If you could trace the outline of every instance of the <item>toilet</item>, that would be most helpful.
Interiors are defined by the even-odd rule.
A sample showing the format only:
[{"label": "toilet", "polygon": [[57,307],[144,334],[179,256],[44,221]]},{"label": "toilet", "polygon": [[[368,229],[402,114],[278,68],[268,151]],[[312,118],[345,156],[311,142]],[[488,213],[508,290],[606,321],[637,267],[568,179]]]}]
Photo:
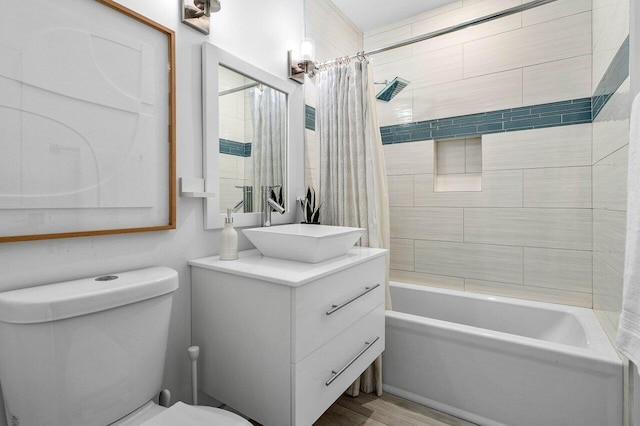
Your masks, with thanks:
[{"label": "toilet", "polygon": [[179,402],[168,408],[161,407],[153,402],[161,387],[173,292],[178,288],[178,275],[175,270],[164,267],[154,267],[110,275],[52,284],[0,293],[0,379],[8,425],[17,426],[191,426],[201,425],[246,426],[252,425],[238,415],[212,407],[192,406]]}]

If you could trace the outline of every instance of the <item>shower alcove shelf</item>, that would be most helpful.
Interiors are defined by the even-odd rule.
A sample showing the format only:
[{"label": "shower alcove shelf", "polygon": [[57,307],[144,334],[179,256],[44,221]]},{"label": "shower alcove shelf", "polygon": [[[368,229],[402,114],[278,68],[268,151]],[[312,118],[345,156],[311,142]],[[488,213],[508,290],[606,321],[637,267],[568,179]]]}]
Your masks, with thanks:
[{"label": "shower alcove shelf", "polygon": [[193,343],[201,348],[201,390],[264,425],[301,426],[311,425],[383,351],[385,343],[384,310],[385,250],[355,247],[345,255],[314,264],[264,257],[256,250],[241,251],[237,261],[220,261],[217,256],[189,261],[192,271],[192,297]]}]

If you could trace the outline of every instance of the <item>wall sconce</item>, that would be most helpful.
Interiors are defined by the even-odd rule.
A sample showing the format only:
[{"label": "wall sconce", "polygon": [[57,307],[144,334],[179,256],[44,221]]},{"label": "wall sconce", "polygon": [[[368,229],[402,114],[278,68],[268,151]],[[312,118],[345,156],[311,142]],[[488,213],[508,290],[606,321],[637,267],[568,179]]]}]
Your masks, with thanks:
[{"label": "wall sconce", "polygon": [[182,22],[191,27],[205,34],[209,34],[210,24],[210,14],[220,11],[221,7],[220,0],[181,0]]},{"label": "wall sconce", "polygon": [[313,40],[309,39],[304,39],[301,44],[299,53],[292,50],[288,50],[289,78],[303,85],[305,73],[311,77],[315,75],[316,64],[314,59],[315,53],[315,44]]}]

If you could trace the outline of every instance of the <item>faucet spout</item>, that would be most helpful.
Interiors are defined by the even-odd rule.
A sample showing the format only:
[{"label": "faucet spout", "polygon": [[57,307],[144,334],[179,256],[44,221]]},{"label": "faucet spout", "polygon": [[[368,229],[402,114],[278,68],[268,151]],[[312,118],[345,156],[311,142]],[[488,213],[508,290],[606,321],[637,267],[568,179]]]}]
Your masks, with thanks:
[{"label": "faucet spout", "polygon": [[281,206],[274,200],[272,198],[268,198],[267,201],[267,202],[272,208],[274,210],[281,214],[283,214],[285,213],[285,209]]},{"label": "faucet spout", "polygon": [[272,198],[271,199],[270,192],[275,187],[269,186],[262,186],[261,189],[262,206],[261,219],[261,226],[266,227],[271,226],[271,214],[273,210],[274,210],[281,214],[285,214],[285,209]]}]

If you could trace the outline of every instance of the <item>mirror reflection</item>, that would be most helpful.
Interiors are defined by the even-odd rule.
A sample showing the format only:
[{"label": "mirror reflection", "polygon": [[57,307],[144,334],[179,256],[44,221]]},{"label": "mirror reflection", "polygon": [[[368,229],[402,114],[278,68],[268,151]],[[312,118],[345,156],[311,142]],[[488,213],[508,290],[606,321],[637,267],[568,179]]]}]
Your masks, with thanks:
[{"label": "mirror reflection", "polygon": [[219,64],[218,68],[219,88],[219,174],[220,213],[225,213],[227,208],[231,208],[234,213],[260,212],[260,187],[265,186],[274,187],[275,198],[284,206],[285,201],[282,195],[286,193],[287,98],[286,94],[226,67]]}]

